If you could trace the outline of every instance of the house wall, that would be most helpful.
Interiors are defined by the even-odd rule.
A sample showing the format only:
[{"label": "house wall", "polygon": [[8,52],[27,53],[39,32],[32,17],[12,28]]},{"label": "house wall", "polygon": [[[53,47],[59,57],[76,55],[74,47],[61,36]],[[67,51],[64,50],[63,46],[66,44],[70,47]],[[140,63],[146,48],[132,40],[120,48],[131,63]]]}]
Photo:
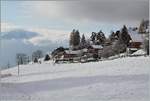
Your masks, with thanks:
[{"label": "house wall", "polygon": [[142,42],[132,42],[129,44],[129,48],[137,48],[137,49],[141,48]]}]

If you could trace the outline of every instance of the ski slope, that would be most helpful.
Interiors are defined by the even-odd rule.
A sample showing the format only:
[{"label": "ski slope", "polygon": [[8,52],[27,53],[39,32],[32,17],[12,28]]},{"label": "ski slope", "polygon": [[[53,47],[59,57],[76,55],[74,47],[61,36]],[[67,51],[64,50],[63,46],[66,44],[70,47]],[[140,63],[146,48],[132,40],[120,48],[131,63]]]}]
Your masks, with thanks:
[{"label": "ski slope", "polygon": [[5,74],[12,74],[12,76],[1,78],[0,97],[0,101],[57,101],[149,101],[149,85],[150,61],[150,57],[146,57],[140,56],[142,57],[127,57],[119,59],[102,61],[97,62],[83,63],[59,64],[55,64],[51,61],[40,64],[34,64],[24,65],[20,66],[20,74],[18,77],[17,67],[12,68],[2,71],[2,75]]}]

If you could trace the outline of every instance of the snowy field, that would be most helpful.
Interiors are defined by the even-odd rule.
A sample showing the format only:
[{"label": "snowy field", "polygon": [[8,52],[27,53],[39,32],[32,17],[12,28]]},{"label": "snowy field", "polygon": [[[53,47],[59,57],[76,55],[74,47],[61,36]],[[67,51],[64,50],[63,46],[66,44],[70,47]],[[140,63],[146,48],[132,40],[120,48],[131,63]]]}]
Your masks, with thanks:
[{"label": "snowy field", "polygon": [[18,77],[17,67],[5,70],[2,71],[2,75],[5,74],[10,74],[13,76],[5,77],[1,78],[0,95],[0,101],[150,101],[149,96],[149,84],[150,62],[150,57],[127,57],[125,58],[97,62],[83,63],[59,64],[54,65],[51,61],[46,63],[38,64],[34,64],[24,65],[20,66],[20,74]]}]

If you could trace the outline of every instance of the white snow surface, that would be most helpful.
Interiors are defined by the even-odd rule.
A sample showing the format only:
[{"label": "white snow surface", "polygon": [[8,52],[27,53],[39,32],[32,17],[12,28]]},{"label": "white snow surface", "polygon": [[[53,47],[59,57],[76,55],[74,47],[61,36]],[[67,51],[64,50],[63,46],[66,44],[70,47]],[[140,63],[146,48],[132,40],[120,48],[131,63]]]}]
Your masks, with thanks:
[{"label": "white snow surface", "polygon": [[137,50],[137,51],[132,54],[134,55],[145,55],[146,53],[144,50],[140,49],[141,50]]},{"label": "white snow surface", "polygon": [[109,60],[96,62],[82,63],[59,64],[55,64],[51,61],[40,64],[34,64],[24,65],[20,66],[20,76],[17,75],[17,67],[12,68],[2,71],[2,75],[5,74],[12,74],[12,76],[1,79],[0,94],[0,101],[149,101],[149,85],[150,57],[140,56],[142,57],[127,57],[119,59]]}]

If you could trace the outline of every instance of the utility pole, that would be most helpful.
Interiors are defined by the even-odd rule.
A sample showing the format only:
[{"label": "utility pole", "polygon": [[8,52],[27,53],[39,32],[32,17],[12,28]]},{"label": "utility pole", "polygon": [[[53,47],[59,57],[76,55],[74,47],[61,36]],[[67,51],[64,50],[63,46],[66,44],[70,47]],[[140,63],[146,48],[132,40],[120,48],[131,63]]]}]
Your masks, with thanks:
[{"label": "utility pole", "polygon": [[[1,89],[1,70],[2,68],[1,61],[2,63],[1,58],[2,60],[1,55],[2,50],[1,39],[1,27],[0,29],[0,91]],[[0,4],[1,6],[1,2],[0,0]],[[1,16],[0,19],[1,21]],[[0,25],[1,26],[1,22]],[[0,96],[1,98],[1,94]],[[0,100],[1,100],[1,99],[0,98]]]},{"label": "utility pole", "polygon": [[19,75],[20,70],[19,65],[19,61],[18,63],[18,77]]},{"label": "utility pole", "polygon": [[20,55],[18,58],[18,75],[19,77],[20,69],[20,65],[19,67],[20,63]]}]

